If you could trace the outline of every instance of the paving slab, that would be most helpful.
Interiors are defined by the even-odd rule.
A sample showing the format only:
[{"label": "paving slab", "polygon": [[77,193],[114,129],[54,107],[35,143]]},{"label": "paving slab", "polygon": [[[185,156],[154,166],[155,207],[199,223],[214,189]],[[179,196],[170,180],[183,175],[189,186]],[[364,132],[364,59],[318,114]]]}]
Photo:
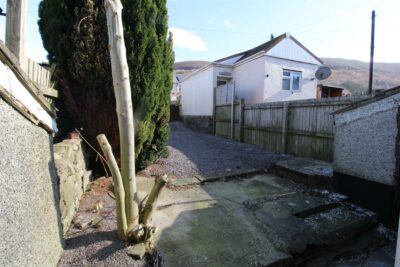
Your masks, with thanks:
[{"label": "paving slab", "polygon": [[[318,217],[321,213],[328,213],[339,206],[330,204],[338,202],[337,198],[329,197],[330,194],[312,194],[307,188],[288,179],[284,179],[266,174],[261,174],[248,179],[231,180],[227,182],[223,181],[218,181],[177,191],[165,189],[160,196],[160,200],[152,222],[159,230],[154,241],[162,253],[165,266],[271,266],[275,264],[282,266],[293,266],[297,256],[306,253],[309,246],[326,246],[325,238],[330,238],[330,234],[334,235],[340,232],[343,218],[347,218],[350,226],[353,221],[361,223],[354,223],[354,229],[348,227],[348,231],[357,230],[368,218],[369,214],[359,214],[350,209],[344,208],[336,212],[337,217],[325,215]],[[143,189],[148,192],[153,182],[149,179],[138,181],[139,195],[143,196]],[[320,221],[322,226],[314,228],[312,223],[319,224]],[[323,232],[325,228],[333,231]],[[317,206],[324,206],[320,211]]]},{"label": "paving slab", "polygon": [[252,168],[251,169],[237,170],[229,170],[224,173],[225,174],[215,175],[202,175],[198,174],[193,177],[197,178],[201,183],[214,182],[220,180],[228,180],[236,178],[241,178],[241,179],[254,176],[255,174],[259,174],[264,172],[264,170]]},{"label": "paving slab", "polygon": [[187,178],[181,178],[172,180],[167,186],[172,188],[183,187],[189,186],[198,185],[201,183],[200,180],[195,177],[189,177]]},{"label": "paving slab", "polygon": [[[251,211],[245,208],[242,203],[251,196],[257,196],[269,191],[277,192],[286,189],[271,186],[268,191],[268,186],[256,188],[263,182],[251,179],[253,181],[219,182],[212,183],[199,187],[189,188],[182,191],[164,190],[161,195],[159,204],[152,223],[159,228],[156,238],[156,243],[163,255],[164,266],[265,266],[279,262],[283,264],[294,262],[291,256],[275,248],[266,235],[262,234],[262,227],[258,224]],[[142,185],[143,181],[138,183],[138,188],[151,188],[151,182],[147,181],[150,185]]]}]

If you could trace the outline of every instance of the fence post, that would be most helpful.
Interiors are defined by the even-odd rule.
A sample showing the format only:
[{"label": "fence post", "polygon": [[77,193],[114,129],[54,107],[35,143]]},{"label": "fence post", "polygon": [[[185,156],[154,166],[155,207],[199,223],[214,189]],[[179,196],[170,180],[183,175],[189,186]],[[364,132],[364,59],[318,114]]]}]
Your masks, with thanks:
[{"label": "fence post", "polygon": [[233,81],[232,86],[232,97],[231,102],[231,128],[230,139],[233,140],[234,140],[234,133],[235,135],[234,129],[235,111],[235,85]]},{"label": "fence post", "polygon": [[244,112],[245,100],[243,98],[240,100],[239,115],[239,142],[243,142],[244,140]]},{"label": "fence post", "polygon": [[26,73],[26,28],[28,9],[28,5],[27,0],[12,1],[8,0],[7,5],[6,28],[5,43],[12,53],[16,56],[19,61],[21,67]]},{"label": "fence post", "polygon": [[281,146],[282,144],[282,151],[281,149],[282,154],[286,154],[287,150],[287,144],[288,128],[288,124],[289,106],[289,102],[283,102],[282,121],[282,141]]},{"label": "fence post", "polygon": [[217,102],[216,97],[217,96],[216,93],[217,89],[215,86],[213,89],[213,134],[216,135],[216,106]]}]

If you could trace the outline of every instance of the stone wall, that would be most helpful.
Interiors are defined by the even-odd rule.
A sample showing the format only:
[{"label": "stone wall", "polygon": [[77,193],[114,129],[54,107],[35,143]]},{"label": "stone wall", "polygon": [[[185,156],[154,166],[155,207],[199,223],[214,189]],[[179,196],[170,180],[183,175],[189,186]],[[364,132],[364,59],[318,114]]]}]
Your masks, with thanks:
[{"label": "stone wall", "polygon": [[0,141],[0,235],[0,266],[56,266],[62,251],[63,240],[59,206],[58,180],[55,168],[52,149],[53,145],[53,136],[41,127],[32,123],[7,103],[0,96],[0,126],[1,130]]},{"label": "stone wall", "polygon": [[186,126],[191,129],[195,131],[212,134],[214,130],[213,127],[213,117],[211,116],[183,116],[183,121]]},{"label": "stone wall", "polygon": [[87,171],[87,164],[85,160],[85,155],[81,139],[67,139],[54,145],[54,155],[57,172],[60,180],[60,198],[61,218],[64,229],[64,234],[66,233],[79,207],[79,202],[83,194],[86,190],[91,176],[91,171]]}]

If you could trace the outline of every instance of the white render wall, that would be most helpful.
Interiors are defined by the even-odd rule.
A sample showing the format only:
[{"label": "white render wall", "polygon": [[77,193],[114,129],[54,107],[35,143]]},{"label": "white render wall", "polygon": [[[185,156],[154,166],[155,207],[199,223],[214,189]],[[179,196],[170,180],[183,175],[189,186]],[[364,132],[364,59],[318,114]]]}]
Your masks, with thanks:
[{"label": "white render wall", "polygon": [[182,116],[212,116],[213,112],[214,82],[214,69],[211,65],[205,69],[198,72],[193,75],[182,81],[181,86],[181,90]]},{"label": "white render wall", "polygon": [[0,62],[0,85],[13,97],[18,101],[33,115],[42,123],[55,132],[58,131],[55,119],[50,115],[47,112],[34,98],[28,90],[24,86],[16,76],[14,72],[6,65],[2,62]]},{"label": "white render wall", "polygon": [[235,96],[240,99],[244,98],[246,104],[253,104],[260,103],[264,102],[264,97],[265,79],[265,56],[261,56],[257,58],[247,62],[243,64],[236,65],[233,71],[233,75],[235,84]]},{"label": "white render wall", "polygon": [[395,185],[396,149],[396,139],[398,134],[397,115],[400,104],[400,93],[340,114],[335,115],[334,161],[334,170],[341,173],[350,175],[388,185]]},{"label": "white render wall", "polygon": [[[262,102],[268,102],[285,101],[307,99],[312,99],[316,98],[317,84],[317,79],[312,80],[315,76],[315,71],[318,69],[319,65],[310,64],[267,56],[265,60],[265,66],[266,72],[265,76],[264,99]],[[297,92],[293,92],[286,90],[282,90],[282,85],[283,69],[298,71],[302,73],[301,90]]]}]

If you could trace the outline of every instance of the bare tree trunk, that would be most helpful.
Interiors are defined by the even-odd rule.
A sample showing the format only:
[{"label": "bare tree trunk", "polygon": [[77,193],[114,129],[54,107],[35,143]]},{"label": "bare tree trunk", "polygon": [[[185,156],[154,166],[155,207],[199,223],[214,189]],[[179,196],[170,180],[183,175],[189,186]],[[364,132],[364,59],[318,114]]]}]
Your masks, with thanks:
[{"label": "bare tree trunk", "polygon": [[139,223],[138,199],[136,189],[135,167],[134,126],[131,92],[129,73],[126,56],[126,49],[124,41],[123,29],[121,11],[122,13],[122,5],[120,0],[105,0],[104,3],[106,12],[109,40],[109,47],[111,58],[113,82],[116,101],[116,107],[118,119],[120,137],[121,157],[121,173],[125,191],[126,217],[129,230]]},{"label": "bare tree trunk", "polygon": [[114,184],[116,200],[117,223],[118,235],[121,240],[126,240],[127,230],[127,224],[125,206],[125,193],[124,189],[121,175],[119,170],[118,165],[112,152],[112,149],[105,135],[101,134],[97,136],[98,142],[105,156],[110,170],[112,174]]}]

